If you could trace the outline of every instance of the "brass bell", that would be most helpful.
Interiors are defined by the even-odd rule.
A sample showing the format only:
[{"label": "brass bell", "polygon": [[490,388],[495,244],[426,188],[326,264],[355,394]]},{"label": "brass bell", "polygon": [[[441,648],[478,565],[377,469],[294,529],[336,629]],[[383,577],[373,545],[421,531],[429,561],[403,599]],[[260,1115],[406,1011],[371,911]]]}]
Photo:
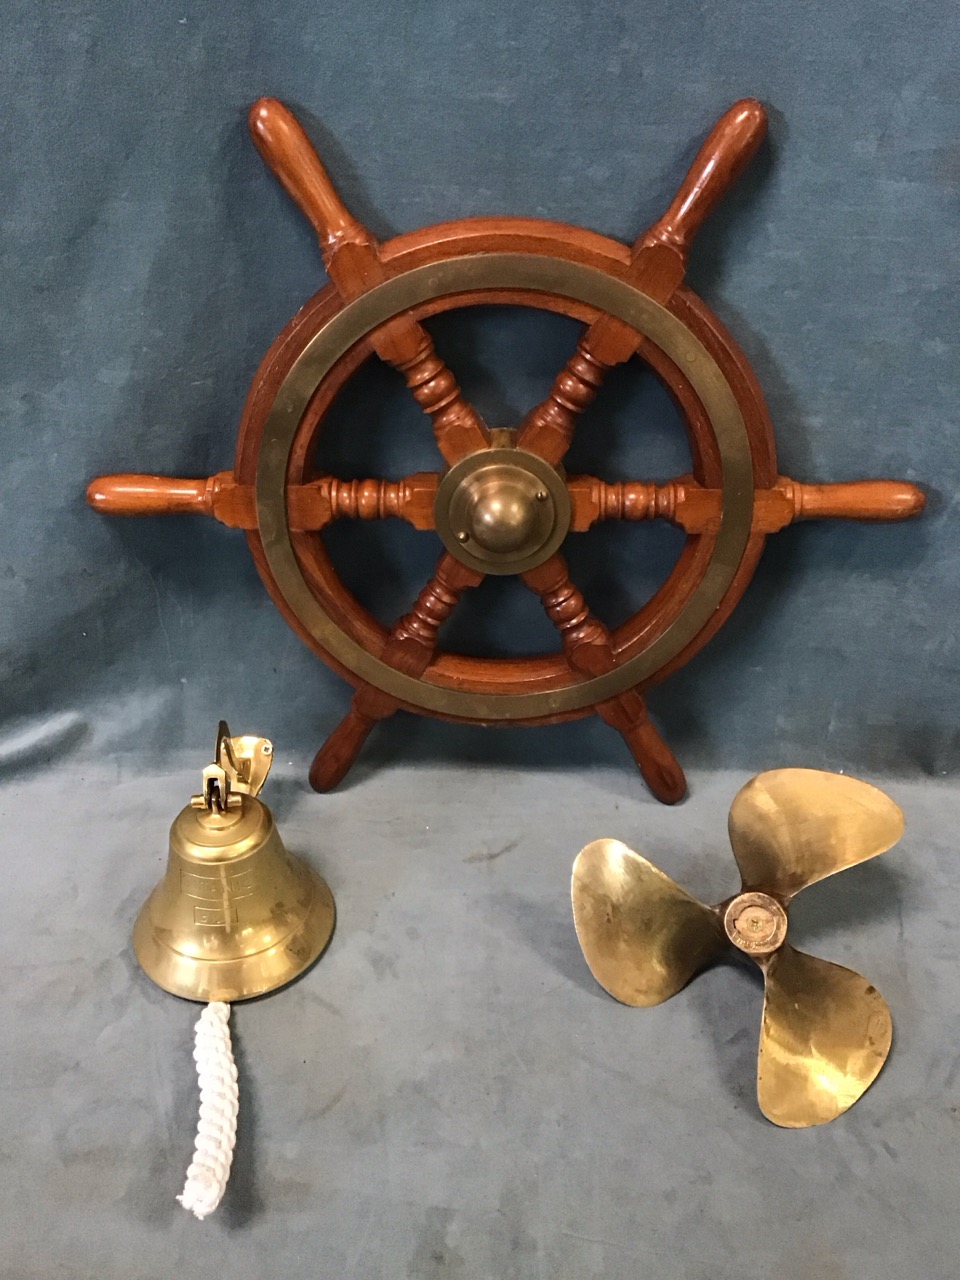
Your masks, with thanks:
[{"label": "brass bell", "polygon": [[269,810],[257,797],[272,764],[272,745],[268,740],[249,735],[231,738],[227,724],[220,722],[215,761],[203,771],[203,790],[180,813],[171,827],[167,873],[142,907],[134,928],[134,947],[139,963],[150,978],[166,991],[190,1000],[232,1002],[258,996],[292,981],[319,957],[332,935],[335,919],[334,900],[327,884],[305,863],[287,853]]}]

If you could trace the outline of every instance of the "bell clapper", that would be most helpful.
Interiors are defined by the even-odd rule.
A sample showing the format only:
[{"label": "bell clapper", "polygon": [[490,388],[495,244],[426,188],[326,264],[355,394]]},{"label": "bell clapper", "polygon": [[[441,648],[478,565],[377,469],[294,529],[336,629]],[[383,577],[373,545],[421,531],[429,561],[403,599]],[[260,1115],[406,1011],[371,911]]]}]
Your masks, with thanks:
[{"label": "bell clapper", "polygon": [[194,1058],[196,1065],[200,1095],[199,1121],[193,1158],[188,1170],[183,1191],[177,1198],[181,1205],[202,1221],[217,1208],[224,1194],[229,1177],[235,1144],[238,1109],[238,1084],[229,1028],[230,1004],[218,1001],[207,1004],[196,1024]]}]

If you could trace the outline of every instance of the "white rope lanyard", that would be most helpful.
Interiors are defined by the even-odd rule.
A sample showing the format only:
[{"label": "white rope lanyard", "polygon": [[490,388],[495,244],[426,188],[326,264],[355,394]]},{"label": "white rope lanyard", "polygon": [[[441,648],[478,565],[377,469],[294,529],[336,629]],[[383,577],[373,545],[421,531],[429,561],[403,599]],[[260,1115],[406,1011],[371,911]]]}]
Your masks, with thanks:
[{"label": "white rope lanyard", "polygon": [[229,1177],[235,1143],[238,1108],[237,1071],[233,1055],[228,1021],[231,1007],[225,1002],[212,1002],[206,1006],[196,1024],[194,1057],[200,1093],[199,1120],[193,1159],[188,1169],[183,1191],[177,1198],[181,1205],[202,1220],[216,1209],[222,1199]]}]

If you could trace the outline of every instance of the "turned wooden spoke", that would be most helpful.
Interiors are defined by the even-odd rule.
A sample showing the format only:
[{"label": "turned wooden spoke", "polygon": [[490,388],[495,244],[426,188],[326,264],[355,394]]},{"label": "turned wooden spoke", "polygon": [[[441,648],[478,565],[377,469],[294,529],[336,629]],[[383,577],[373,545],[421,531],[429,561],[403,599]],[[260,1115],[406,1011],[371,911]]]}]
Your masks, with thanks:
[{"label": "turned wooden spoke", "polygon": [[[483,578],[482,574],[460,563],[447,552],[441,556],[433,576],[419,594],[410,611],[401,617],[393,627],[379,655],[380,659],[411,676],[422,676],[436,656],[439,631],[458,603],[464,590],[479,584]],[[326,791],[338,784],[351,767],[376,723],[391,716],[401,706],[398,700],[369,684],[362,683],[356,691],[347,714],[316,754],[310,772],[310,783],[317,791]]]},{"label": "turned wooden spoke", "polygon": [[410,611],[395,624],[381,657],[385,661],[399,660],[400,651],[415,653],[404,669],[411,670],[410,663],[417,668],[417,674],[422,674],[434,656],[440,627],[449,617],[458,603],[464,590],[478,585],[484,578],[482,573],[463,564],[446,552],[440,558],[434,575],[418,596]]},{"label": "turned wooden spoke", "polygon": [[[191,514],[208,515],[233,528],[257,529],[255,487],[237,483],[232,472],[226,471],[199,480],[146,475],[126,474],[97,477],[87,488],[87,501],[104,514],[130,516]],[[378,519],[392,517],[402,518],[419,530],[434,529],[434,501],[440,477],[437,473],[421,472],[393,481],[380,479],[342,480],[329,476],[301,485],[290,485],[287,490],[288,522],[292,532],[319,530],[338,518]]]},{"label": "turned wooden spoke", "polygon": [[[333,519],[350,518],[369,520],[394,517],[404,519],[418,529],[425,530],[434,528],[434,501],[440,480],[439,473],[416,473],[396,481],[370,479],[346,481],[327,476],[298,489],[289,488],[291,528],[319,528]],[[294,526],[295,513],[300,523]]]},{"label": "turned wooden spoke", "polygon": [[[715,533],[719,529],[723,507],[721,490],[701,487],[692,477],[684,476],[659,484],[637,481],[608,483],[591,476],[577,476],[568,478],[572,509],[571,530],[584,531],[600,520],[617,519],[633,521],[663,518],[691,534]],[[924,507],[924,495],[920,489],[906,481],[878,480],[825,484],[805,484],[780,476],[773,488],[755,490],[752,528],[755,533],[771,534],[796,521],[821,518],[893,521],[911,518]]]},{"label": "turned wooden spoke", "polygon": [[[720,119],[704,143],[665,214],[636,240],[626,278],[654,300],[666,306],[684,279],[689,252],[697,232],[756,151],[766,131],[766,113],[761,103],[747,98],[733,105]],[[643,348],[643,336],[606,313],[593,322],[579,341],[576,351],[556,379],[546,399],[526,416],[520,434],[520,445],[558,464],[569,447],[577,418],[594,400],[608,370]]]},{"label": "turned wooden spoke", "polygon": [[[331,280],[344,300],[349,302],[388,278],[377,239],[344,206],[308,137],[292,113],[276,99],[262,98],[250,109],[249,118],[250,133],[263,159],[316,230],[324,263]],[[448,464],[488,443],[488,434],[482,419],[464,397],[456,379],[438,355],[428,331],[416,319],[403,314],[370,335],[370,343],[379,356],[400,371],[422,409],[431,417],[438,446]]]},{"label": "turned wooden spoke", "polygon": [[[599,664],[599,670],[605,670],[614,664],[608,631],[591,613],[582,594],[572,581],[565,560],[557,553],[541,565],[523,574],[522,581],[539,597],[547,615],[559,632],[565,654],[571,665],[581,674],[594,673],[593,668]],[[610,662],[602,655],[609,650]]]},{"label": "turned wooden spoke", "polygon": [[[522,575],[523,582],[538,595],[548,616],[559,632],[567,662],[578,676],[588,678],[607,673],[617,665],[608,629],[590,611],[582,594],[570,578],[566,563],[560,555],[554,555],[540,566]],[[665,803],[676,803],[686,792],[685,776],[670,748],[650,720],[644,698],[634,689],[597,705],[596,710],[602,719],[620,732],[645,780],[655,795]]]}]

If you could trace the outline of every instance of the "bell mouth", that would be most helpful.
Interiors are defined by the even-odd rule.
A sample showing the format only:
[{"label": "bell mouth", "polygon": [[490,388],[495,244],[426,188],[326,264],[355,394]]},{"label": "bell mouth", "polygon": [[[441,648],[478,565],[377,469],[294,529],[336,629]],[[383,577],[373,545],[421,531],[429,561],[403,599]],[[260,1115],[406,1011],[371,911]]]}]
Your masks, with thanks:
[{"label": "bell mouth", "polygon": [[323,953],[333,934],[336,915],[333,896],[325,881],[303,863],[301,870],[313,891],[303,917],[293,929],[263,948],[241,955],[212,958],[188,954],[174,947],[169,940],[172,931],[157,920],[157,909],[161,904],[163,885],[159,885],[143,906],[134,928],[133,940],[136,957],[149,978],[164,990],[187,1000],[235,1002],[253,998],[287,985],[307,970]]}]

